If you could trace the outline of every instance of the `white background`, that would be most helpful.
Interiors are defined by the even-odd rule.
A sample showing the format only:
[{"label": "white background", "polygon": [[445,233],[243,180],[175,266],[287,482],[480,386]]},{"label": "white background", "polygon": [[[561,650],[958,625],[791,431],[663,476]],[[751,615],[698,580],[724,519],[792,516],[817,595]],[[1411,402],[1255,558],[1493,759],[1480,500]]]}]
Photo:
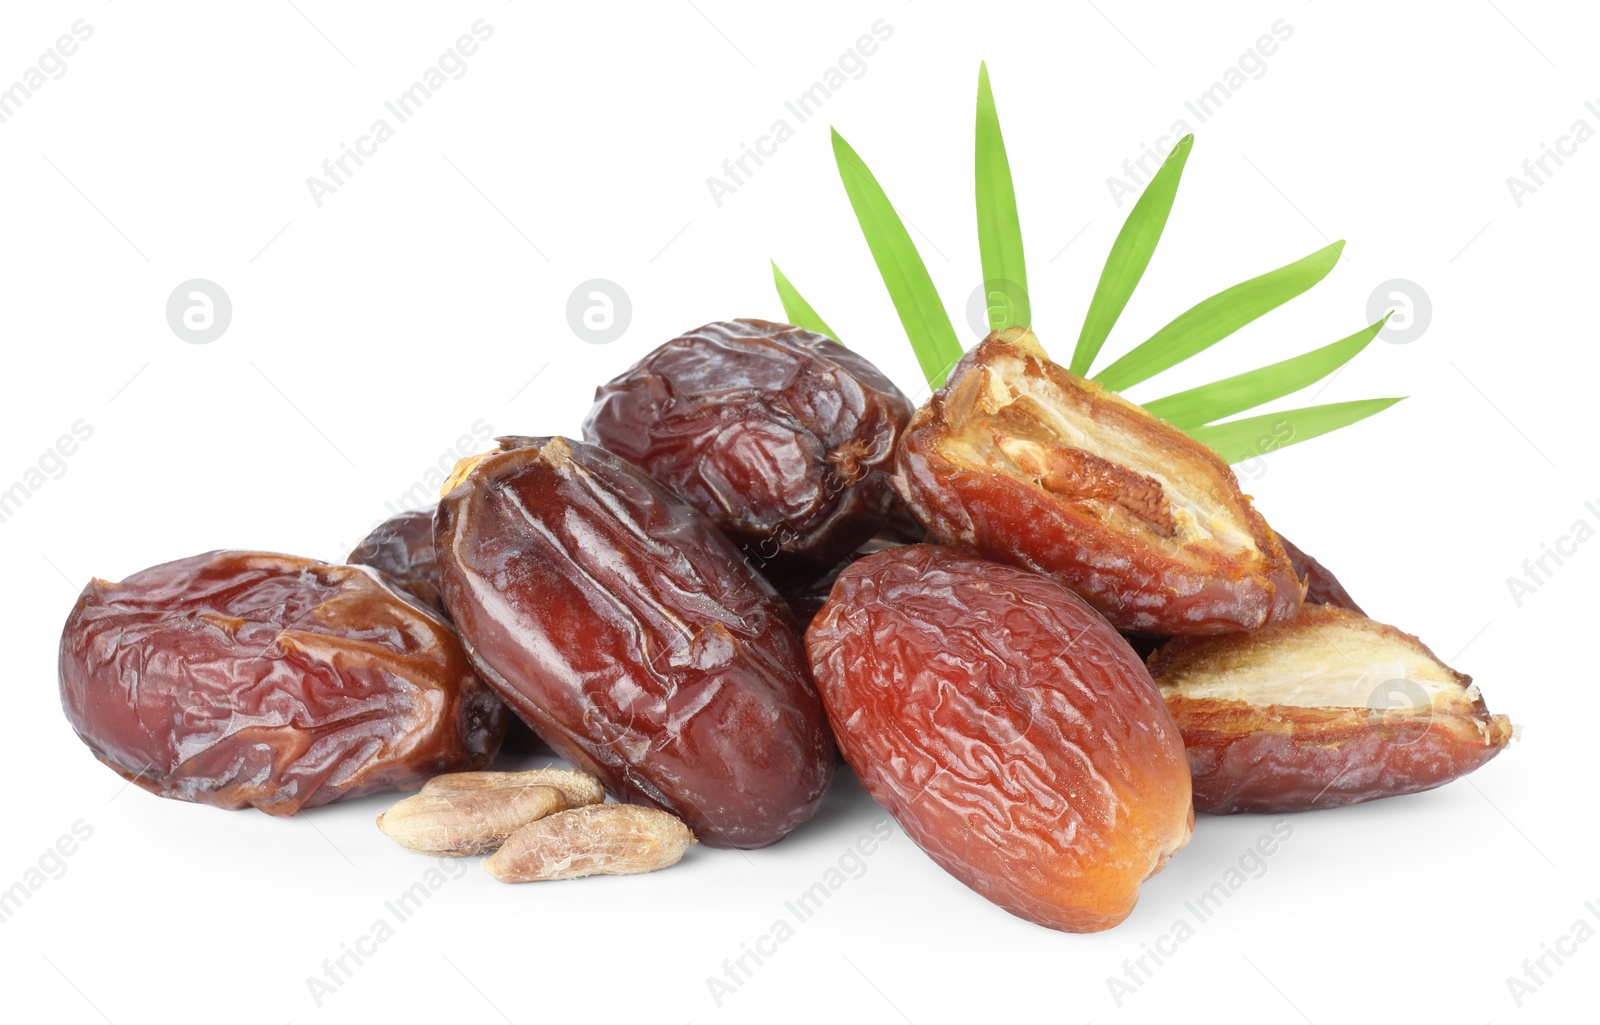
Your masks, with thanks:
[{"label": "white background", "polygon": [[[75,822],[93,833],[0,929],[4,1017],[13,1021],[913,1021],[1568,1021],[1593,1017],[1600,942],[1583,942],[1518,1008],[1505,981],[1600,911],[1594,856],[1592,638],[1600,544],[1584,544],[1518,605],[1506,582],[1582,519],[1600,526],[1593,421],[1593,247],[1600,141],[1584,145],[1518,206],[1505,183],[1600,98],[1590,47],[1600,27],[1591,8],[1506,0],[1450,5],[1242,3],[1219,15],[1193,5],[842,3],[756,7],[717,0],[628,4],[78,3],[6,5],[0,36],[0,86],[23,74],[79,18],[94,35],[0,127],[0,311],[5,349],[0,489],[18,480],[80,418],[94,435],[0,527],[8,666],[0,889],[18,881]],[[122,785],[77,742],[59,710],[55,664],[58,629],[82,583],[216,547],[255,547],[337,559],[478,420],[502,433],[575,433],[596,385],[677,332],[716,318],[781,315],[766,261],[774,257],[825,319],[912,392],[920,378],[833,171],[828,122],[855,144],[907,218],[962,333],[978,266],[972,199],[971,127],[978,60],[988,60],[1020,197],[1038,335],[1064,362],[1121,217],[1106,180],[1182,116],[1199,136],[1165,240],[1106,351],[1116,355],[1207,294],[1346,237],[1346,258],[1316,290],[1131,395],[1148,399],[1341,338],[1361,326],[1378,283],[1404,278],[1433,305],[1427,330],[1372,344],[1316,401],[1410,395],[1373,421],[1269,456],[1246,484],[1271,522],[1336,570],[1371,614],[1419,634],[1525,728],[1522,740],[1477,775],[1429,794],[1294,818],[1292,839],[1119,1008],[1107,987],[1272,825],[1265,817],[1208,818],[1121,928],[1091,937],[1052,933],[1004,914],[945,876],[899,832],[719,1008],[707,987],[882,816],[847,777],[816,820],[775,848],[746,855],[701,849],[658,876],[510,888],[467,863],[319,1008],[306,985],[431,866],[373,829],[382,797],[285,820],[163,801]],[[305,185],[481,17],[494,36],[320,208]],[[705,185],[880,18],[894,31],[850,81],[719,208]],[[568,327],[567,295],[591,277],[617,281],[631,298],[633,322],[611,345],[586,344]],[[165,322],[168,293],[195,276],[227,289],[234,321],[215,343],[188,345]],[[1293,34],[1204,125],[1184,110],[1282,18]]]}]

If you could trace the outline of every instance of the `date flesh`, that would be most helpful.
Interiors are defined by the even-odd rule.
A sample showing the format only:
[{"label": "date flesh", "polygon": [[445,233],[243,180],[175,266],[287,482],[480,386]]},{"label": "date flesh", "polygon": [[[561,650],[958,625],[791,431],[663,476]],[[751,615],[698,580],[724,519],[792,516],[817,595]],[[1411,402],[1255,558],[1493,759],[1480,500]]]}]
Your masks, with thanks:
[{"label": "date flesh", "polygon": [[125,778],[160,796],[282,815],[369,793],[413,789],[439,773],[483,768],[497,752],[505,727],[506,709],[474,672],[460,641],[444,621],[402,597],[370,570],[269,553],[218,551],[155,566],[116,584],[96,579],[83,590],[62,632],[59,663],[62,704],[76,732],[100,760]]},{"label": "date flesh", "polygon": [[596,776],[621,800],[657,806],[681,817],[708,846],[751,848],[772,844],[814,813],[833,775],[834,751],[822,705],[807,676],[803,650],[784,602],[708,519],[621,458],[596,447],[560,438],[503,440],[504,450],[472,462],[438,508],[436,538],[445,599],[485,678],[555,751]]},{"label": "date flesh", "polygon": [[[1296,576],[1305,586],[1304,603],[1309,604],[1332,605],[1364,614],[1333,573],[1317,560],[1300,549],[1279,533],[1277,539],[1287,555]],[[1123,631],[1123,635],[1141,658],[1147,660],[1158,649],[1173,638],[1165,635]]]},{"label": "date flesh", "polygon": [[583,428],[584,439],[624,457],[713,519],[756,566],[781,586],[819,577],[880,530],[895,500],[890,475],[896,442],[912,411],[908,398],[870,362],[824,336],[791,326],[749,319],[710,323],[660,346],[620,376],[600,387]]},{"label": "date flesh", "polygon": [[1443,664],[1415,637],[1341,607],[1309,604],[1295,620],[1248,634],[1174,640],[1153,655],[1149,667],[1182,732],[1189,755],[1197,810],[1217,814],[1244,812],[1276,813],[1334,807],[1434,788],[1477,769],[1505,748],[1514,730],[1505,715],[1490,715],[1479,690],[1468,677]]},{"label": "date flesh", "polygon": [[1111,626],[1067,587],[1044,576],[931,544],[888,548],[846,567],[806,637],[813,670],[842,752],[875,800],[887,808],[917,844],[958,880],[1015,915],[1052,928],[1082,932],[1110,928],[1131,913],[1141,884],[1189,840],[1193,825],[1189,772],[1179,733],[1141,661]]},{"label": "date flesh", "polygon": [[1031,332],[1015,327],[986,338],[960,361],[947,381],[915,415],[904,433],[897,460],[896,486],[933,541],[1050,575],[1075,590],[1122,631],[1168,635],[1211,634],[1253,629],[1294,616],[1302,601],[1302,588],[1282,548],[1218,454],[1144,410],[1050,362]]}]

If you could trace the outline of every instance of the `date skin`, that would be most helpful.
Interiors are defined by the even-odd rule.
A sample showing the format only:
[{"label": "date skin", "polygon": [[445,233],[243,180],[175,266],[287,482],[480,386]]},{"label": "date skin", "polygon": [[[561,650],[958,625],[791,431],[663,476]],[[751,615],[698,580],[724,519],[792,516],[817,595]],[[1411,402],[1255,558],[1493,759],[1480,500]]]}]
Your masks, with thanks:
[{"label": "date skin", "polygon": [[911,402],[870,362],[826,337],[793,326],[746,319],[708,324],[662,345],[623,374],[599,388],[583,429],[584,439],[622,456],[703,512],[780,588],[820,577],[881,528],[895,503],[890,474],[896,442],[911,413]]},{"label": "date skin", "polygon": [[1310,604],[1331,605],[1364,614],[1362,610],[1331,571],[1280,533],[1276,537],[1288,556],[1296,576],[1305,583],[1305,602]]},{"label": "date skin", "polygon": [[806,638],[813,671],[843,754],[876,801],[888,809],[917,844],[957,879],[1011,913],[1054,929],[1086,933],[1115,926],[1132,911],[1140,885],[1189,840],[1193,825],[1189,771],[1179,733],[1141,661],[1110,625],[1070,590],[1047,577],[931,544],[891,548],[846,566]]},{"label": "date skin", "polygon": [[[1277,539],[1288,557],[1296,577],[1305,584],[1304,602],[1309,605],[1330,605],[1350,610],[1364,615],[1363,610],[1356,604],[1335,575],[1317,560],[1297,547],[1281,534],[1277,534]],[[1153,653],[1173,638],[1166,635],[1124,632],[1123,636],[1140,656],[1147,661]]]},{"label": "date skin", "polygon": [[[424,603],[448,622],[451,618],[440,589],[433,528],[434,506],[424,509],[401,512],[380,524],[351,552],[346,562],[352,565],[365,565],[378,571],[392,586]],[[502,748],[508,752],[524,754],[545,751],[544,745],[525,723],[515,716],[507,716],[507,726]]]},{"label": "date skin", "polygon": [[217,551],[149,568],[117,584],[95,579],[83,591],[67,621],[60,643],[60,685],[64,709],[78,735],[100,760],[122,776],[158,796],[282,815],[369,793],[414,789],[436,774],[484,768],[495,755],[505,729],[506,709],[475,673],[456,635],[440,618],[402,597],[370,570],[269,553]]},{"label": "date skin", "polygon": [[896,485],[912,511],[929,530],[929,540],[1044,573],[1071,587],[1124,632],[1163,635],[1215,634],[1249,630],[1292,617],[1302,602],[1302,588],[1281,546],[1217,453],[1138,407],[1051,362],[1030,331],[1014,328],[988,336],[959,362],[947,381],[914,416],[898,449]]},{"label": "date skin", "polygon": [[802,636],[809,625],[825,604],[840,573],[851,564],[860,559],[905,542],[880,535],[858,548],[821,578],[812,582],[780,592],[790,608]]},{"label": "date skin", "polygon": [[1414,636],[1334,605],[1308,605],[1295,620],[1249,634],[1172,640],[1153,655],[1149,667],[1182,733],[1190,759],[1197,810],[1211,814],[1291,812],[1333,807],[1428,790],[1478,769],[1506,747],[1514,731],[1506,715],[1491,715],[1473,680],[1443,664]]},{"label": "date skin", "polygon": [[348,564],[369,566],[380,571],[399,589],[411,595],[448,618],[448,613],[439,588],[433,533],[433,507],[399,513],[383,522],[361,541],[345,560]]},{"label": "date skin", "polygon": [[560,438],[503,440],[505,450],[478,460],[442,500],[435,523],[444,597],[483,674],[512,708],[559,754],[598,777],[619,800],[656,806],[680,817],[709,846],[751,848],[772,844],[814,814],[834,772],[834,749],[821,703],[807,676],[804,654],[783,601],[710,521],[624,460],[596,447]]}]

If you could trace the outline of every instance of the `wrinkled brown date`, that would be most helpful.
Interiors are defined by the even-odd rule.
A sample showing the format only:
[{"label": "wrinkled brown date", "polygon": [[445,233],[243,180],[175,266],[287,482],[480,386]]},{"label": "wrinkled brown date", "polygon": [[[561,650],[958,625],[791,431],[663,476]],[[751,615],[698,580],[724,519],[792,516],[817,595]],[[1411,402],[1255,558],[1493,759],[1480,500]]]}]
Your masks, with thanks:
[{"label": "wrinkled brown date", "polygon": [[[352,551],[346,561],[352,565],[365,565],[379,571],[391,585],[433,608],[448,622],[451,618],[439,587],[437,562],[433,533],[434,506],[423,509],[402,512],[381,523]],[[506,751],[524,753],[544,750],[544,746],[530,728],[516,716],[509,716],[503,746]]]},{"label": "wrinkled brown date", "polygon": [[1165,635],[1215,634],[1253,629],[1294,616],[1303,594],[1288,557],[1217,453],[1134,405],[1051,362],[1030,331],[1014,328],[991,335],[961,359],[947,381],[915,415],[904,432],[897,459],[895,484],[933,541],[1045,573],[1073,588],[1122,631]]},{"label": "wrinkled brown date", "polygon": [[600,778],[617,798],[662,808],[684,819],[708,846],[751,848],[773,843],[814,813],[834,773],[834,750],[823,709],[806,673],[805,656],[782,600],[710,521],[624,460],[595,446],[552,438],[503,440],[505,450],[477,460],[442,501],[435,521],[441,580],[447,604],[489,683],[558,753]]},{"label": "wrinkled brown date", "polygon": [[857,560],[903,543],[880,535],[858,548],[821,578],[780,592],[789,606],[802,636],[809,625],[825,604],[840,573]]},{"label": "wrinkled brown date", "polygon": [[423,509],[401,512],[380,524],[355,547],[346,560],[349,565],[369,565],[385,574],[394,585],[448,617],[438,585],[437,568],[433,536],[433,506]]},{"label": "wrinkled brown date", "polygon": [[824,336],[795,327],[755,320],[710,323],[664,344],[620,376],[600,387],[583,428],[585,440],[623,456],[707,515],[742,549],[748,559],[781,586],[821,576],[880,529],[894,502],[890,473],[897,438],[912,412],[909,400],[870,362]]},{"label": "wrinkled brown date", "polygon": [[455,633],[439,618],[404,599],[368,569],[268,553],[218,551],[159,565],[115,583],[95,579],[84,589],[63,629],[59,659],[62,702],[74,729],[100,760],[131,781],[157,795],[232,808],[252,806],[279,816],[367,793],[412,789],[441,773],[483,768],[493,757],[504,733],[506,709],[474,672]]},{"label": "wrinkled brown date", "polygon": [[828,602],[806,635],[813,671],[842,751],[872,796],[892,813],[913,840],[957,879],[1013,914],[1056,929],[1091,932],[1111,927],[1131,913],[1141,884],[1189,840],[1193,824],[1189,771],[1179,733],[1142,663],[1112,627],[1068,588],[1041,575],[929,544],[895,547],[855,562],[841,573]]},{"label": "wrinkled brown date", "polygon": [[1276,537],[1288,556],[1296,576],[1306,584],[1305,602],[1312,604],[1329,605],[1363,613],[1361,609],[1333,573],[1316,559],[1305,552],[1280,533]]}]

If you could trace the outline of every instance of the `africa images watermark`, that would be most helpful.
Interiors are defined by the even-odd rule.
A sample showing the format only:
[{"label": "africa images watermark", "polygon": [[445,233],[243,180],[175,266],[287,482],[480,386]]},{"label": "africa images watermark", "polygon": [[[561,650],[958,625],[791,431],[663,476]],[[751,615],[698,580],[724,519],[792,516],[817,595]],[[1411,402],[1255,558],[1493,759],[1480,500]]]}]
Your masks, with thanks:
[{"label": "africa images watermark", "polygon": [[1194,132],[1187,116],[1192,115],[1200,125],[1209,120],[1250,81],[1262,79],[1268,71],[1268,58],[1276,54],[1280,46],[1294,36],[1294,27],[1284,19],[1277,19],[1239,58],[1235,65],[1226,68],[1212,85],[1193,99],[1183,101],[1187,114],[1175,120],[1166,134],[1157,137],[1154,147],[1143,143],[1137,157],[1123,160],[1121,177],[1113,173],[1105,182],[1117,208],[1122,205],[1125,197],[1137,197],[1139,191],[1150,179],[1179,140]]},{"label": "africa images watermark", "polygon": [[1271,823],[1270,827],[1225,870],[1219,880],[1183,905],[1187,915],[1175,920],[1171,927],[1150,942],[1140,942],[1140,954],[1122,961],[1122,976],[1108,975],[1105,983],[1117,1009],[1152,978],[1157,970],[1180,951],[1181,947],[1197,934],[1198,929],[1218,913],[1226,903],[1250,881],[1262,878],[1268,871],[1268,861],[1294,834],[1294,827],[1285,817]]},{"label": "africa images watermark", "polygon": [[748,942],[741,942],[739,955],[723,960],[721,974],[706,977],[706,985],[716,1007],[722,1008],[726,1000],[746,984],[760,967],[797,934],[798,928],[813,917],[831,897],[850,881],[861,879],[869,869],[868,860],[881,845],[894,837],[896,830],[893,820],[886,816],[873,821],[868,832],[861,834],[812,885],[784,904],[785,914],[775,919],[767,931]]},{"label": "africa images watermark", "polygon": [[1581,546],[1596,536],[1597,526],[1600,522],[1600,501],[1590,500],[1583,505],[1588,516],[1580,516],[1572,522],[1568,531],[1550,541],[1541,543],[1541,553],[1522,561],[1522,575],[1513,574],[1506,577],[1506,585],[1515,606],[1521,609],[1525,600],[1550,581],[1566,560],[1577,555]]},{"label": "africa images watermark", "polygon": [[[391,517],[430,507],[438,500],[441,489],[459,460],[479,454],[489,447],[495,433],[491,425],[481,418],[472,423],[468,433],[462,433],[442,451],[434,462],[423,469],[418,479],[391,499],[385,500],[386,515],[372,522],[368,529],[369,533]],[[340,551],[348,551],[352,546],[341,543]]]},{"label": "africa images watermark", "polygon": [[[850,80],[863,78],[868,70],[867,58],[876,53],[879,46],[894,36],[894,26],[879,18],[870,25],[870,33],[859,36],[855,43],[807,89],[794,98],[784,102],[785,111],[801,125],[811,119],[822,106]],[[739,155],[723,161],[721,177],[715,174],[708,176],[706,184],[714,204],[720,208],[727,197],[745,184],[764,163],[764,158],[775,156],[779,146],[795,136],[795,128],[786,117],[778,117],[769,127],[768,132],[757,137],[754,146],[741,141]]]},{"label": "africa images watermark", "polygon": [[323,960],[321,975],[308,975],[305,981],[311,999],[318,1008],[354,976],[356,971],[379,952],[382,946],[396,935],[399,927],[410,921],[432,897],[449,881],[458,880],[468,874],[469,860],[457,858],[440,858],[437,865],[427,869],[415,883],[383,904],[385,914],[375,919],[367,930],[349,941],[340,942],[341,952]]},{"label": "africa images watermark", "polygon": [[51,47],[38,57],[35,64],[25,69],[14,82],[0,92],[0,124],[5,124],[17,114],[21,107],[49,81],[63,78],[69,69],[68,58],[76,53],[80,45],[93,37],[95,28],[84,19],[77,19],[70,27],[70,31],[59,36]]},{"label": "africa images watermark", "polygon": [[73,421],[69,433],[62,433],[51,446],[45,450],[36,462],[25,469],[18,480],[0,491],[0,525],[9,522],[27,501],[50,481],[64,477],[69,469],[68,460],[77,453],[81,445],[93,437],[94,428],[86,419]]},{"label": "africa images watermark", "polygon": [[459,80],[467,74],[469,67],[468,57],[476,53],[480,45],[493,37],[495,28],[483,19],[479,19],[470,26],[470,34],[462,34],[434,65],[425,69],[416,81],[394,98],[384,102],[385,109],[395,119],[393,124],[386,116],[375,119],[364,134],[357,137],[353,145],[342,142],[340,155],[324,160],[321,175],[310,175],[305,182],[314,203],[320,209],[327,196],[338,191],[364,163],[378,152],[379,146],[393,138],[397,124],[404,124],[422,108],[424,104],[451,80]]},{"label": "africa images watermark", "polygon": [[1600,922],[1600,903],[1590,899],[1583,904],[1589,918],[1577,917],[1567,930],[1552,941],[1540,943],[1540,955],[1522,960],[1522,975],[1508,975],[1504,982],[1515,1006],[1520,1010],[1526,1001],[1554,977],[1555,972],[1580,951],[1580,946],[1587,943],[1597,935],[1596,922]]},{"label": "africa images watermark", "polygon": [[50,881],[62,879],[68,869],[68,859],[78,852],[79,847],[93,836],[93,827],[85,819],[78,819],[48,847],[39,856],[10,887],[0,892],[0,924],[7,923],[16,916],[26,902]]},{"label": "africa images watermark", "polygon": [[[1565,162],[1564,158],[1576,156],[1580,145],[1595,137],[1596,131],[1586,118],[1577,118],[1569,127],[1568,132],[1556,137],[1554,144],[1541,142],[1541,151],[1538,156],[1525,159],[1522,164],[1522,177],[1515,175],[1508,176],[1505,184],[1516,207],[1524,206],[1525,197],[1539,191]],[[1600,105],[1593,100],[1586,100],[1584,106],[1591,115],[1600,120]]]},{"label": "africa images watermark", "polygon": [[1285,416],[1274,420],[1259,434],[1251,448],[1244,456],[1233,463],[1234,474],[1241,480],[1257,481],[1264,477],[1269,468],[1265,456],[1292,443],[1296,434],[1294,424]]}]

